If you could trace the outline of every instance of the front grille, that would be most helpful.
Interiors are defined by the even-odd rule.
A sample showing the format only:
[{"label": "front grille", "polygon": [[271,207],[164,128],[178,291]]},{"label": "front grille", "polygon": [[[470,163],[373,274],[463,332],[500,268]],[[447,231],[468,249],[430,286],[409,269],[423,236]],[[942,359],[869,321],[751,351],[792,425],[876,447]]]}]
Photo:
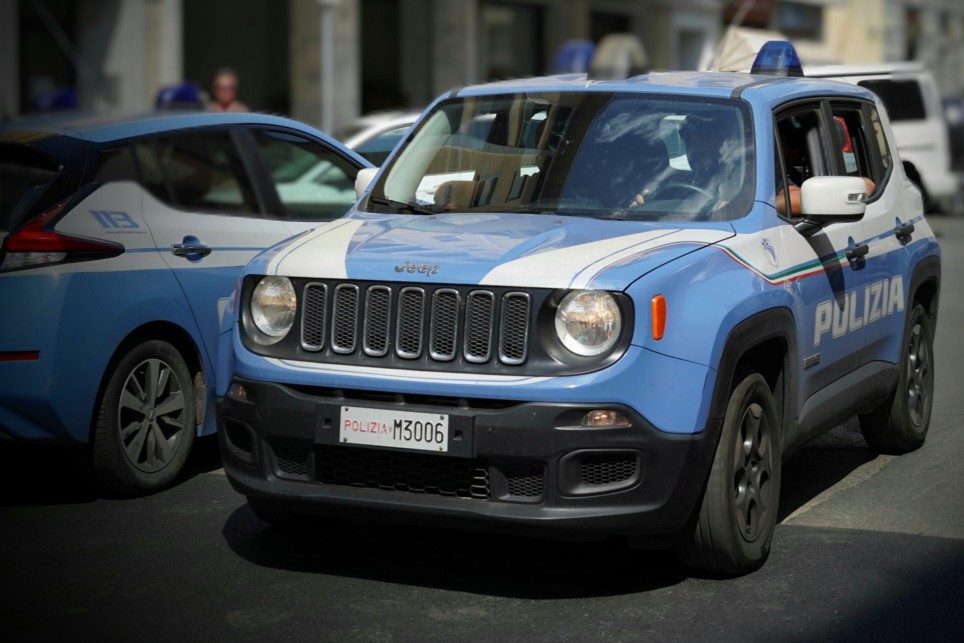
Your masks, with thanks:
[{"label": "front grille", "polygon": [[441,361],[449,361],[455,358],[457,346],[458,318],[460,303],[460,296],[458,291],[453,289],[440,289],[435,292],[433,296],[431,320],[432,324],[430,354],[433,359]]},{"label": "front grille", "polygon": [[302,323],[302,347],[307,350],[317,351],[324,347],[326,324],[327,300],[327,288],[325,284],[310,283],[304,287],[304,313]]},{"label": "front grille", "polygon": [[307,478],[309,469],[308,463],[312,444],[289,440],[270,440],[269,444],[275,460],[276,472],[280,477]]},{"label": "front grille", "polygon": [[511,462],[501,467],[506,481],[506,491],[509,496],[528,498],[538,498],[543,495],[545,484],[545,468],[542,463],[534,462]]},{"label": "front grille", "polygon": [[423,332],[425,321],[424,316],[425,290],[408,286],[400,291],[399,311],[397,322],[397,342],[396,349],[398,356],[407,359],[416,359],[421,356]]},{"label": "front grille", "polygon": [[540,292],[535,299],[531,293],[503,288],[489,290],[466,287],[338,282],[311,282],[304,286],[302,301],[302,348],[341,363],[357,363],[410,368],[416,363],[442,365],[447,362],[455,369],[472,365],[498,367],[524,365],[530,357],[530,341],[537,305],[547,297],[548,291]]},{"label": "front grille", "polygon": [[488,500],[490,493],[488,467],[484,461],[476,459],[465,459],[429,454],[385,451],[353,447],[319,446],[316,452],[317,461],[316,472],[318,482],[331,485],[347,486],[417,494],[480,500]]},{"label": "front grille", "polygon": [[491,352],[491,341],[493,325],[494,299],[493,293],[485,291],[474,291],[469,293],[466,310],[466,326],[464,352],[467,361],[477,363],[488,362]]},{"label": "front grille", "polygon": [[524,293],[509,293],[504,298],[500,328],[500,345],[499,352],[501,361],[508,364],[522,364],[525,360],[527,351],[529,310],[529,296]]},{"label": "front grille", "polygon": [[334,303],[332,317],[332,335],[331,340],[332,348],[336,353],[349,354],[355,352],[358,314],[358,287],[352,284],[340,284],[335,288]]},{"label": "front grille", "polygon": [[582,485],[593,486],[611,485],[631,480],[636,474],[638,459],[634,453],[616,453],[614,454],[602,454],[587,456],[580,463],[580,476]]},{"label": "front grille", "polygon": [[364,350],[367,355],[374,357],[382,357],[387,354],[390,335],[391,309],[391,290],[384,286],[370,286],[366,292],[364,332]]}]

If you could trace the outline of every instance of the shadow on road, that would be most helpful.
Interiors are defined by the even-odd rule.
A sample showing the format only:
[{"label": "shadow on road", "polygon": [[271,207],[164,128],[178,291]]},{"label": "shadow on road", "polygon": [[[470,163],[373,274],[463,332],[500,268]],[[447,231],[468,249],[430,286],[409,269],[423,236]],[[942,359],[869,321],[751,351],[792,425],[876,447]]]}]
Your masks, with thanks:
[{"label": "shadow on road", "polygon": [[[629,549],[622,539],[614,538],[601,542],[575,543],[532,538],[380,523],[322,522],[302,530],[274,528],[262,523],[245,504],[230,515],[221,532],[234,553],[259,566],[293,571],[349,577],[523,599],[547,599],[595,597],[650,591],[678,584],[689,576],[671,552],[640,552]],[[780,520],[839,482],[855,469],[877,456],[865,444],[855,422],[850,422],[817,439],[785,462]]]},{"label": "shadow on road", "polygon": [[781,522],[798,509],[838,483],[859,467],[875,459],[879,455],[868,447],[860,431],[858,420],[854,418],[827,433],[812,440],[783,463],[780,508],[777,520]]},{"label": "shadow on road", "polygon": [[[2,444],[0,448],[0,507],[90,503],[100,498],[111,498],[115,497],[90,485],[81,474],[74,460],[76,452],[76,447],[24,444]],[[185,467],[174,484],[178,485],[200,474],[212,471],[222,467],[216,436],[206,436],[195,440],[192,452]]]},{"label": "shadow on road", "polygon": [[[690,576],[671,552],[641,552],[630,549],[622,539],[614,538],[600,542],[578,543],[466,531],[405,526],[383,523],[321,522],[304,529],[280,529],[263,524],[245,504],[230,515],[221,532],[233,552],[259,566],[318,574],[333,575],[523,599],[580,598],[649,591],[678,584]],[[856,421],[852,421],[811,442],[784,463],[780,521],[877,456],[865,444]]]},{"label": "shadow on road", "polygon": [[521,537],[375,523],[326,522],[298,531],[271,527],[262,523],[245,504],[230,516],[221,531],[231,550],[256,565],[278,569],[331,575],[521,599],[550,599],[596,597],[648,591],[679,584],[687,576],[673,555],[663,552],[638,552],[630,550],[621,538],[591,543],[562,542]]}]

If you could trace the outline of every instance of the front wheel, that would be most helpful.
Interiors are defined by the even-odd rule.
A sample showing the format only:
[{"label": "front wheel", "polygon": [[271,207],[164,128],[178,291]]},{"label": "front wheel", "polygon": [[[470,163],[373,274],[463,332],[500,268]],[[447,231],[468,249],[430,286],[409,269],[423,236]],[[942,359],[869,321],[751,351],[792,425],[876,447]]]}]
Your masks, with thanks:
[{"label": "front wheel", "polygon": [[916,304],[912,310],[903,347],[898,384],[888,401],[870,413],[859,416],[861,430],[869,446],[878,452],[890,454],[901,454],[915,450],[923,445],[928,431],[933,402],[934,370],[933,335],[929,318],[923,306]]},{"label": "front wheel", "polygon": [[81,457],[82,467],[96,485],[109,492],[124,495],[135,495],[158,490],[170,484],[182,470],[191,449],[196,431],[195,396],[191,375],[184,359],[175,347],[165,341],[151,340],[137,345],[130,349],[113,368],[100,398],[90,444]]},{"label": "front wheel", "polygon": [[729,576],[742,575],[758,569],[767,559],[776,522],[780,492],[781,468],[781,451],[779,443],[779,418],[771,391],[765,379],[760,374],[752,374],[741,381],[730,396],[725,415],[720,439],[701,503],[678,541],[676,551],[684,565],[696,571]]}]

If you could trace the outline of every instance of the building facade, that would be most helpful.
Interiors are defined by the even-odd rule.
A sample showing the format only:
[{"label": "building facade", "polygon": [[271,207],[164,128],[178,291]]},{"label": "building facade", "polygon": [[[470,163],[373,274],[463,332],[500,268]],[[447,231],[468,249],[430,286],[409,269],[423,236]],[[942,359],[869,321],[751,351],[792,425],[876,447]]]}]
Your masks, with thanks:
[{"label": "building facade", "polygon": [[640,36],[654,69],[698,69],[709,61],[728,24],[734,22],[780,30],[797,40],[819,43],[846,63],[914,59],[930,64],[944,93],[960,93],[964,63],[964,6],[959,0],[207,0],[0,0],[0,119],[35,110],[38,97],[61,87],[73,87],[78,108],[135,111],[151,108],[159,88],[191,79],[206,87],[215,71],[226,65],[237,70],[241,80],[240,96],[252,109],[280,113],[335,129],[363,113],[387,108],[420,108],[451,87],[500,78],[539,75],[550,71],[554,52],[568,39],[598,40],[609,32],[628,32]]}]

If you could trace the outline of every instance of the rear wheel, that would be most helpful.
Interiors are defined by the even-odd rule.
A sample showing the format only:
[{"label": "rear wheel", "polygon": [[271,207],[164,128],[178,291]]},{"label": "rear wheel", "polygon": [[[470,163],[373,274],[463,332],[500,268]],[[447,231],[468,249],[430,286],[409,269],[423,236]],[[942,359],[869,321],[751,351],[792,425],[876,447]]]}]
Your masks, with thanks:
[{"label": "rear wheel", "polygon": [[730,576],[742,575],[761,567],[769,555],[779,502],[781,471],[781,456],[778,435],[779,419],[770,389],[765,379],[759,374],[752,374],[741,381],[730,396],[725,414],[722,432],[701,503],[677,544],[677,552],[685,566],[697,571]]},{"label": "rear wheel", "polygon": [[126,495],[134,495],[158,490],[170,484],[182,470],[192,446],[196,430],[195,397],[191,375],[185,361],[176,348],[164,341],[152,340],[134,346],[113,368],[100,399],[90,444],[82,457],[82,465],[93,482],[106,491]]},{"label": "rear wheel", "polygon": [[933,337],[929,318],[923,306],[916,304],[912,310],[904,343],[898,385],[886,402],[872,412],[859,417],[862,432],[869,446],[882,453],[899,454],[910,452],[922,446],[926,438],[933,404],[934,370]]}]

